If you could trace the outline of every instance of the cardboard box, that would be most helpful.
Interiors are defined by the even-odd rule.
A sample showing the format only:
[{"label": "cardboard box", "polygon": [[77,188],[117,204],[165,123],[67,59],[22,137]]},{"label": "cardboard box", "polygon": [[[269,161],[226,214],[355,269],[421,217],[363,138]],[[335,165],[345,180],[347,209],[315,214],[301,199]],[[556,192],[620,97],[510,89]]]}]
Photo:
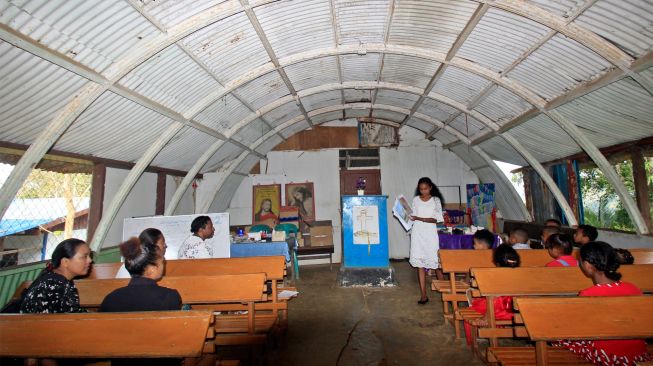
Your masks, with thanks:
[{"label": "cardboard box", "polygon": [[326,221],[318,221],[314,222],[310,229],[310,247],[327,246],[333,246],[333,228],[330,219]]}]

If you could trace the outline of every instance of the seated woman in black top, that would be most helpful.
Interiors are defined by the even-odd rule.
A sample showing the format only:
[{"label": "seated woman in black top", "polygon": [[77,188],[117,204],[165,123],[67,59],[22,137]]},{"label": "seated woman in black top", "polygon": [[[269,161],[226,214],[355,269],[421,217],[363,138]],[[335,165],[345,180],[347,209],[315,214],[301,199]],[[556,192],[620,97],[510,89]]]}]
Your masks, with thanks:
[{"label": "seated woman in black top", "polygon": [[104,312],[157,311],[174,310],[180,310],[182,305],[181,298],[176,290],[158,286],[156,282],[161,279],[165,266],[164,252],[165,248],[165,239],[158,229],[150,228],[143,231],[138,238],[134,237],[120,245],[120,251],[125,260],[125,267],[132,277],[127,287],[117,289],[110,293],[102,302],[99,311]]},{"label": "seated woman in black top", "polygon": [[54,251],[50,262],[39,276],[26,291],[21,300],[20,313],[77,313],[87,311],[80,306],[78,292],[72,280],[76,277],[87,275],[92,262],[90,248],[85,242],[79,239],[70,238],[65,240],[58,244]]}]

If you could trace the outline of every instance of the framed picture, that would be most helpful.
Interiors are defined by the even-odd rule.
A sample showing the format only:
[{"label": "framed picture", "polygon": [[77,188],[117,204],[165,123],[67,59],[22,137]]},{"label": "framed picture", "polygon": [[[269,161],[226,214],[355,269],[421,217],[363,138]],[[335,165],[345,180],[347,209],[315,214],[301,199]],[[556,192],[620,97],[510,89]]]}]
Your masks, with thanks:
[{"label": "framed picture", "polygon": [[289,183],[285,184],[285,192],[286,206],[293,206],[298,207],[300,219],[306,222],[310,222],[315,221],[316,216],[314,198],[314,186],[312,182],[306,182],[304,183]]},{"label": "framed picture", "polygon": [[271,185],[253,185],[253,191],[252,222],[255,226],[257,223],[269,225],[272,229],[278,220],[281,203],[281,185],[277,184]]}]

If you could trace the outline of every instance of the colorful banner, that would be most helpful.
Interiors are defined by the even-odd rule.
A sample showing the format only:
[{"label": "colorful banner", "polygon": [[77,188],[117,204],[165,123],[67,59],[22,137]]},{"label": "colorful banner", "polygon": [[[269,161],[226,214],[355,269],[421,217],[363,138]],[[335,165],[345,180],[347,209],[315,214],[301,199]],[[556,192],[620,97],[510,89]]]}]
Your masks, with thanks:
[{"label": "colorful banner", "polygon": [[495,183],[487,183],[485,184],[467,184],[467,206],[471,216],[471,224],[477,226],[481,226],[490,230],[493,230],[494,226],[494,216],[493,214],[496,206],[495,201]]}]

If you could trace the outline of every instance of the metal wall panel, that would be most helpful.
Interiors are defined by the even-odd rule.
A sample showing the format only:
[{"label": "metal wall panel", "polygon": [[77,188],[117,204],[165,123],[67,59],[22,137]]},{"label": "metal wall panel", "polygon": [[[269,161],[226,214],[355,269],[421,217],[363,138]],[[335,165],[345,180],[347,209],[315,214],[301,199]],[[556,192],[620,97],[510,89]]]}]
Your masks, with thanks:
[{"label": "metal wall panel", "polygon": [[576,19],[574,23],[592,31],[616,45],[629,54],[636,56],[640,56],[653,49],[653,3],[649,0],[601,0],[592,6]]},{"label": "metal wall panel", "polygon": [[338,29],[338,37],[341,44],[358,44],[383,43],[384,39],[385,23],[387,19],[389,2],[388,0],[375,0],[371,1],[359,0],[333,0]]},{"label": "metal wall panel", "polygon": [[548,28],[538,23],[512,13],[496,9],[490,8],[471,33],[455,56],[476,62],[497,72],[503,71],[543,37],[548,32]]},{"label": "metal wall panel", "polygon": [[325,57],[302,62],[285,67],[284,69],[290,80],[293,86],[298,92],[302,90],[330,83],[339,83],[339,77],[336,55],[331,57]]},{"label": "metal wall panel", "polygon": [[120,84],[180,113],[189,109],[200,101],[208,93],[218,90],[225,90],[187,54],[176,45],[171,45],[133,70],[120,80]]},{"label": "metal wall panel", "polygon": [[239,147],[229,142],[225,142],[211,158],[206,163],[201,170],[201,173],[210,172],[215,171],[226,163],[237,158],[243,150]]},{"label": "metal wall panel", "polygon": [[318,48],[331,47],[335,46],[330,4],[329,0],[303,0],[301,1],[280,1],[254,8],[254,10],[264,31],[277,57],[281,58],[293,54]]},{"label": "metal wall panel", "polygon": [[224,84],[240,77],[248,71],[265,64],[270,61],[267,53],[245,13],[239,13],[215,23],[187,36],[182,41],[218,78],[220,82]]},{"label": "metal wall panel", "polygon": [[383,69],[381,77],[381,81],[397,83],[420,88],[425,88],[437,69],[440,63],[433,61],[415,57],[391,54],[385,55]]},{"label": "metal wall panel", "polygon": [[445,95],[461,103],[466,103],[473,99],[479,92],[489,85],[489,81],[479,76],[455,67],[449,66],[445,71],[435,85],[432,91],[441,94]]},{"label": "metal wall panel", "polygon": [[29,145],[66,104],[74,98],[77,91],[89,82],[85,79],[23,51],[7,43],[0,41],[0,82],[3,86],[0,90],[0,140]]},{"label": "metal wall panel", "polygon": [[557,34],[534,52],[514,69],[507,74],[509,78],[516,80],[548,100],[553,98],[569,90],[584,81],[590,80],[611,67],[610,63],[592,51],[577,42],[562,35]]},{"label": "metal wall panel", "polygon": [[459,34],[465,26],[478,4],[470,1],[454,0],[415,0],[405,1],[397,1],[389,36],[389,43],[403,45],[428,48],[441,53],[447,53]]},{"label": "metal wall panel", "polygon": [[233,174],[227,177],[222,187],[217,194],[215,199],[209,208],[209,212],[226,212],[235,192],[245,178],[244,176],[238,175]]}]

